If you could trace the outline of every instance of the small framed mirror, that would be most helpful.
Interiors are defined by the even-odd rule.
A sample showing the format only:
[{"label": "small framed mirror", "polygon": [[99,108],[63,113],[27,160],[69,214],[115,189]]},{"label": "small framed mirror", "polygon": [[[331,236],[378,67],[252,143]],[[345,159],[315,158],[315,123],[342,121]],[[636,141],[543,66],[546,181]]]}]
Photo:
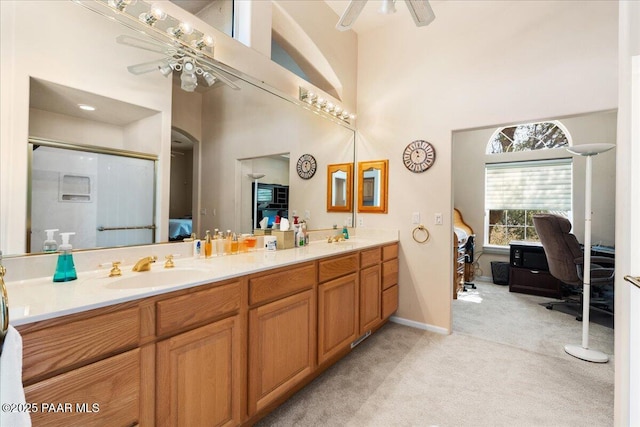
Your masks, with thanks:
[{"label": "small framed mirror", "polygon": [[387,213],[388,173],[388,160],[379,160],[375,161],[358,162],[358,212],[367,213]]},{"label": "small framed mirror", "polygon": [[327,178],[327,212],[352,212],[353,167],[353,163],[344,163],[340,164],[334,164],[328,165]]}]

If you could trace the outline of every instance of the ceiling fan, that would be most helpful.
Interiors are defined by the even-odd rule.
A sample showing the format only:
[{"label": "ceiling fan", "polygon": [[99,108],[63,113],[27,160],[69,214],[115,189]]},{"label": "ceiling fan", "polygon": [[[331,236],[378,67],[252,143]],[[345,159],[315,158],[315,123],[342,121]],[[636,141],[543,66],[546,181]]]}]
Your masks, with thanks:
[{"label": "ceiling fan", "polygon": [[176,72],[180,72],[181,88],[186,91],[193,92],[198,85],[198,76],[204,81],[205,86],[212,86],[217,81],[221,81],[237,91],[240,87],[230,80],[214,62],[207,59],[193,49],[178,45],[171,46],[148,40],[126,35],[121,35],[116,38],[117,43],[153,52],[159,53],[163,55],[160,59],[149,62],[132,65],[126,68],[133,74],[138,75],[154,71],[158,71],[166,77]]},{"label": "ceiling fan", "polygon": [[[435,15],[430,5],[428,0],[404,0],[414,21],[416,26],[426,26],[435,19]],[[356,19],[359,15],[367,2],[367,0],[351,0],[337,23],[336,28],[341,31],[345,31],[351,28]],[[391,14],[396,12],[395,5],[396,0],[383,0],[379,12],[387,14]]]}]

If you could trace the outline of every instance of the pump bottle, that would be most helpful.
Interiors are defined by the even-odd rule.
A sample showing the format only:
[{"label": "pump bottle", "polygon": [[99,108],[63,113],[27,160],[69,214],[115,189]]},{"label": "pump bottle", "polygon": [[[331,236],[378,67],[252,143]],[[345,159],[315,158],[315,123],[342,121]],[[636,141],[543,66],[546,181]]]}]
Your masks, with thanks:
[{"label": "pump bottle", "polygon": [[47,237],[43,244],[43,252],[56,252],[58,249],[58,245],[55,239],[54,238],[54,233],[60,230],[56,229],[47,229],[49,230],[44,230],[47,236]]},{"label": "pump bottle", "polygon": [[212,253],[212,239],[211,235],[210,230],[206,230],[205,237],[204,250],[205,254],[205,258],[210,258]]},{"label": "pump bottle", "polygon": [[76,280],[77,276],[72,254],[72,247],[69,243],[69,235],[75,235],[75,232],[60,233],[62,243],[59,247],[59,254],[56,269],[53,278],[53,282],[64,282]]}]

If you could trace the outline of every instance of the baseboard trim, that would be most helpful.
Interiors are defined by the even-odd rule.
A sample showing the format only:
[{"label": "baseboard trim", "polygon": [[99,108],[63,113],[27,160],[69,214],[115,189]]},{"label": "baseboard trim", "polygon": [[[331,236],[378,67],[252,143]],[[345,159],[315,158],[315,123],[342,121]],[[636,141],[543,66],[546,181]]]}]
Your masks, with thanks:
[{"label": "baseboard trim", "polygon": [[425,330],[437,333],[444,335],[449,335],[450,332],[445,328],[440,327],[420,322],[418,322],[396,316],[391,316],[389,320],[392,322],[411,327],[423,330]]}]

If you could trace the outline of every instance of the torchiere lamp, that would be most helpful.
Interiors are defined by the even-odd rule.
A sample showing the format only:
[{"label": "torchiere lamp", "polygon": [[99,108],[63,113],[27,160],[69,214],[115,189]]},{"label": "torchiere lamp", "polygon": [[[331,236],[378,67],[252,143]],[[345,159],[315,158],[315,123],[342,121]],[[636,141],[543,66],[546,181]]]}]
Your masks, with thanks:
[{"label": "torchiere lamp", "polygon": [[590,304],[591,262],[591,214],[592,202],[591,198],[592,194],[592,157],[596,155],[613,149],[616,145],[601,143],[595,144],[585,144],[570,147],[566,149],[572,154],[586,157],[585,211],[584,244],[583,298],[582,333],[582,345],[565,345],[565,351],[569,354],[577,358],[591,362],[604,363],[608,362],[608,356],[600,351],[589,348],[589,326]]}]

